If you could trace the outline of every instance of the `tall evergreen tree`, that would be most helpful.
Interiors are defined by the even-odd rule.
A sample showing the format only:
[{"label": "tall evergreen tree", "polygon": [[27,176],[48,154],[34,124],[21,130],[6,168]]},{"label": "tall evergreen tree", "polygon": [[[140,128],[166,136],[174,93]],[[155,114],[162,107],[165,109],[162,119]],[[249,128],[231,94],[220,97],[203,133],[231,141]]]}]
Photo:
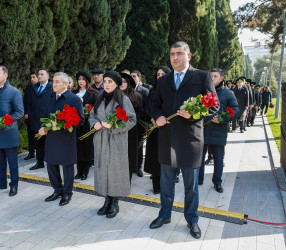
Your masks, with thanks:
[{"label": "tall evergreen tree", "polygon": [[169,21],[168,17],[169,13],[169,4],[167,0],[148,0],[142,1],[132,0],[132,8],[127,18],[127,32],[130,36],[132,40],[132,44],[128,50],[126,56],[118,68],[119,70],[126,68],[130,70],[137,69],[145,75],[148,82],[153,81],[155,68],[163,64],[167,64],[169,51],[168,39],[169,33]]}]

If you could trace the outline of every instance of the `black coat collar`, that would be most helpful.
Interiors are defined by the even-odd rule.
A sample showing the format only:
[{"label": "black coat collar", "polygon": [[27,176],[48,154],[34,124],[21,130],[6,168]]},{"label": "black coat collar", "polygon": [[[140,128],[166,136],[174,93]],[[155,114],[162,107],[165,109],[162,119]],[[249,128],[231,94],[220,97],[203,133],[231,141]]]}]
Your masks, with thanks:
[{"label": "black coat collar", "polygon": [[174,70],[172,70],[168,77],[168,81],[171,88],[175,91],[176,91],[180,90],[191,78],[195,69],[190,65],[188,69],[189,70],[187,70],[182,82],[179,87],[178,90],[176,90],[174,79]]}]

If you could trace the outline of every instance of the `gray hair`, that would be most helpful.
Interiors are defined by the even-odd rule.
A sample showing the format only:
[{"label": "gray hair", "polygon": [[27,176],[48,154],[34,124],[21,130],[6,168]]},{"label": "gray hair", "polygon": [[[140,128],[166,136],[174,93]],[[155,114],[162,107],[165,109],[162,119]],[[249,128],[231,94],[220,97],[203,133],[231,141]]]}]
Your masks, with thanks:
[{"label": "gray hair", "polygon": [[62,82],[67,83],[69,83],[69,77],[66,73],[62,72],[57,72],[53,75],[56,76],[61,76],[61,78]]}]

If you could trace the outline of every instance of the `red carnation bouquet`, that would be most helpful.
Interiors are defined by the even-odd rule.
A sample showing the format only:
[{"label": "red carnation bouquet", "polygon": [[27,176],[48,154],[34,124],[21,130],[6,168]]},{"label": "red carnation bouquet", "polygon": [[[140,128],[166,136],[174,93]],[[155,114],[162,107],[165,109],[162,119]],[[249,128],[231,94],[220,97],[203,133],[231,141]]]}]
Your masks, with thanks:
[{"label": "red carnation bouquet", "polygon": [[[218,121],[221,123],[226,121],[228,117],[234,117],[235,115],[234,110],[232,108],[228,107],[227,106],[225,111],[222,110],[222,112],[216,116],[218,116]],[[211,120],[209,121],[203,124],[205,125],[213,121]]]},{"label": "red carnation bouquet", "polygon": [[[129,121],[128,120],[128,116],[126,116],[126,111],[122,109],[119,107],[117,107],[117,109],[112,111],[112,113],[108,113],[107,116],[107,120],[104,121],[107,123],[112,125],[110,126],[114,129],[121,127],[125,127],[125,122]],[[86,138],[97,131],[96,130],[94,127],[92,130],[80,137],[78,138],[81,140],[85,139]]]},{"label": "red carnation bouquet", "polygon": [[4,128],[13,123],[14,121],[13,117],[12,119],[11,116],[9,114],[5,114],[4,116],[0,118],[0,129]]},{"label": "red carnation bouquet", "polygon": [[[73,131],[73,127],[78,125],[81,119],[80,118],[75,107],[71,107],[67,104],[63,106],[63,111],[57,111],[54,113],[50,114],[50,118],[41,118],[40,120],[43,124],[45,132],[50,131],[48,130],[56,131],[61,129],[65,129],[71,132]],[[38,140],[42,137],[38,132],[35,136]]]},{"label": "red carnation bouquet", "polygon": [[90,104],[86,104],[84,107],[84,117],[87,118],[89,114],[93,108],[94,107]]},{"label": "red carnation bouquet", "polygon": [[[194,119],[200,119],[201,115],[204,116],[208,113],[210,107],[215,106],[215,108],[218,104],[218,100],[215,94],[213,93],[207,93],[206,95],[202,96],[201,94],[196,97],[191,97],[185,101],[184,102],[182,106],[181,105],[180,110],[184,110],[188,112]],[[148,138],[154,129],[160,127],[156,125],[151,126],[141,121],[138,122],[145,127],[146,131],[146,133],[139,145],[140,148]],[[166,118],[167,122],[168,121],[177,116],[177,113],[174,114]]]}]

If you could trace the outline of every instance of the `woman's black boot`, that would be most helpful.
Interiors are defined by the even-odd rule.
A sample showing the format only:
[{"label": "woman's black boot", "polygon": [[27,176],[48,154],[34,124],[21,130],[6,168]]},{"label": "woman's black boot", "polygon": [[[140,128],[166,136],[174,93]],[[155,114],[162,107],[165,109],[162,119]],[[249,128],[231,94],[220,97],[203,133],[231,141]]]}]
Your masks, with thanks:
[{"label": "woman's black boot", "polygon": [[106,215],[106,213],[109,207],[111,202],[111,198],[110,196],[106,196],[105,198],[105,202],[103,206],[104,207],[102,207],[98,210],[97,214],[101,216]]},{"label": "woman's black boot", "polygon": [[111,202],[109,207],[107,211],[106,212],[106,217],[108,218],[112,218],[116,216],[119,211],[118,200],[119,200],[118,197],[109,197],[111,198]]}]

